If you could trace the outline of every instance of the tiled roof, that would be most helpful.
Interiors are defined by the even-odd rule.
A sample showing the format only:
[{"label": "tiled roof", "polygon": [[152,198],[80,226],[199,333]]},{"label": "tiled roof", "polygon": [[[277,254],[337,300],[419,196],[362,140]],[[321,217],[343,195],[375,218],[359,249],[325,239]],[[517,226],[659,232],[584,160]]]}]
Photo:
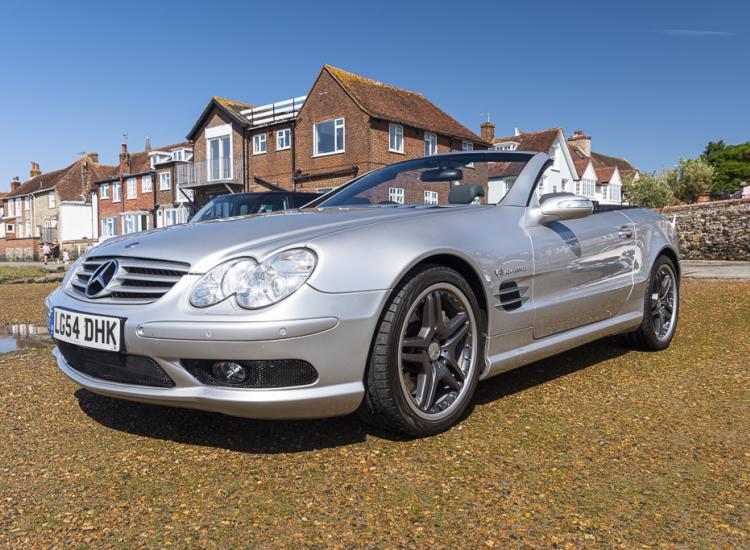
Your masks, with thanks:
[{"label": "tiled roof", "polygon": [[622,158],[605,155],[592,151],[592,160],[596,166],[616,166],[621,174],[625,174],[634,173],[638,171],[630,162]]},{"label": "tiled roof", "polygon": [[254,105],[249,104],[225,98],[217,96],[213,96],[213,99],[229,110],[234,114],[241,119],[246,122],[246,117],[240,113],[241,111],[255,107]]},{"label": "tiled roof", "polygon": [[552,147],[556,138],[561,130],[560,128],[551,128],[535,132],[523,132],[518,135],[498,138],[493,139],[495,144],[513,142],[518,144],[516,150],[521,151],[528,151],[548,153]]},{"label": "tiled roof", "polygon": [[329,65],[324,65],[323,70],[328,72],[366,113],[375,118],[390,121],[449,136],[481,143],[486,143],[483,139],[437,107],[424,96],[418,93],[359,76]]},{"label": "tiled roof", "polygon": [[118,167],[95,163],[91,157],[87,155],[80,158],[69,166],[63,169],[41,174],[27,180],[17,189],[8,193],[7,198],[25,195],[55,189],[58,193],[60,201],[82,200],[82,189],[89,190],[95,181],[116,175]]},{"label": "tiled roof", "polygon": [[191,140],[195,138],[204,121],[209,115],[214,107],[217,106],[230,116],[236,123],[242,126],[247,126],[249,123],[245,115],[240,114],[242,110],[253,108],[254,105],[249,104],[217,96],[213,96],[200,115],[187,135],[187,139]]},{"label": "tiled roof", "polygon": [[617,168],[616,166],[595,166],[595,170],[597,177],[597,181],[601,184],[605,184],[610,182]]},{"label": "tiled roof", "polygon": [[579,178],[582,177],[591,159],[585,155],[583,151],[578,147],[569,143],[568,144],[568,148],[576,169]]},{"label": "tiled roof", "polygon": [[488,178],[499,178],[519,175],[526,165],[526,162],[495,162],[488,165]]}]

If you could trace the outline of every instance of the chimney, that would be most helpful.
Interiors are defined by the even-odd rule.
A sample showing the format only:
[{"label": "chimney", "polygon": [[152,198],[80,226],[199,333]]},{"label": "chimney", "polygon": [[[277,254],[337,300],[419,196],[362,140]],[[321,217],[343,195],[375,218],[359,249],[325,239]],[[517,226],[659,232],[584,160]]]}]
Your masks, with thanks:
[{"label": "chimney", "polygon": [[98,153],[94,152],[87,154],[88,158],[95,164],[98,164],[99,162],[99,157]]},{"label": "chimney", "polygon": [[33,178],[42,174],[38,163],[32,161],[31,164],[30,177]]},{"label": "chimney", "polygon": [[130,169],[129,165],[130,163],[130,156],[128,152],[127,144],[122,142],[121,147],[121,151],[119,157],[119,163],[120,173],[123,174],[129,173]]},{"label": "chimney", "polygon": [[20,180],[18,176],[15,176],[12,180],[10,186],[10,191],[12,192],[18,189],[21,185],[21,184]]},{"label": "chimney", "polygon": [[491,122],[485,122],[480,125],[481,131],[481,137],[486,141],[490,143],[494,143],[495,131],[495,124]]},{"label": "chimney", "polygon": [[591,156],[591,137],[585,134],[580,130],[576,130],[573,134],[568,140],[571,145],[579,147],[584,154],[589,157]]}]

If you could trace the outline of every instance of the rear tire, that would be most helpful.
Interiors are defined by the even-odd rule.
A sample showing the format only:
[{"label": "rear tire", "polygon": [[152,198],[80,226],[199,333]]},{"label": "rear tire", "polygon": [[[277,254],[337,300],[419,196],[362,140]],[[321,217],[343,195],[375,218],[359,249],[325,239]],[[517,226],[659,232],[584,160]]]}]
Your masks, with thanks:
[{"label": "rear tire", "polygon": [[644,300],[644,314],[642,323],[637,330],[624,336],[626,343],[631,347],[643,350],[659,351],[669,347],[675,332],[678,320],[679,306],[679,280],[675,266],[671,259],[663,254],[657,258],[652,268]]},{"label": "rear tire", "polygon": [[416,437],[432,435],[447,430],[459,421],[471,403],[482,366],[484,343],[484,319],[471,287],[456,271],[442,266],[426,266],[412,273],[393,292],[376,329],[365,377],[365,397],[358,412],[363,420],[378,427]]}]

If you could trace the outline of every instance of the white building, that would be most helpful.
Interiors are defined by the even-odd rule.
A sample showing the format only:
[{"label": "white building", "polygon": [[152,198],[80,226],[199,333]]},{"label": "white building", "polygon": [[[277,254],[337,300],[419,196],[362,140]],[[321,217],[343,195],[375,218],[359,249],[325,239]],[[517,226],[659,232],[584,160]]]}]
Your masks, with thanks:
[{"label": "white building", "polygon": [[[517,130],[513,136],[491,139],[494,143],[494,149],[502,151],[527,151],[547,153],[553,160],[553,164],[546,172],[537,188],[539,195],[555,192],[570,192],[585,196],[601,204],[621,204],[623,200],[622,195],[622,178],[624,174],[638,176],[638,171],[625,159],[605,155],[591,151],[591,138],[580,131],[575,132],[567,141],[562,128],[552,128],[535,132],[521,132]],[[523,163],[498,163],[490,169],[488,202],[494,203],[500,200],[511,187],[522,167]]]},{"label": "white building", "polygon": [[[530,151],[547,153],[553,161],[552,165],[545,173],[537,188],[539,195],[555,192],[574,192],[574,185],[578,177],[562,128],[552,128],[536,132],[525,133],[517,131],[514,136],[494,139],[494,149],[501,151]],[[488,202],[495,203],[502,198],[512,185],[523,165],[514,166],[506,166],[496,167],[490,170]],[[515,163],[501,163],[505,164],[517,164]]]}]

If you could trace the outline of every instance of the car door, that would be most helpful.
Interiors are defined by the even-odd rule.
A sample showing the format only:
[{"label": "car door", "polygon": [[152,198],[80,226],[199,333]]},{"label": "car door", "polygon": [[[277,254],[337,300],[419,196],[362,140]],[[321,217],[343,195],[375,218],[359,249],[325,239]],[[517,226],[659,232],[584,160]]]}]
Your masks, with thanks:
[{"label": "car door", "polygon": [[533,298],[535,310],[534,338],[541,338],[606,319],[617,314],[629,296],[633,285],[633,262],[635,255],[635,230],[631,221],[619,211],[604,211],[579,219],[553,222],[527,228],[534,250]]}]

